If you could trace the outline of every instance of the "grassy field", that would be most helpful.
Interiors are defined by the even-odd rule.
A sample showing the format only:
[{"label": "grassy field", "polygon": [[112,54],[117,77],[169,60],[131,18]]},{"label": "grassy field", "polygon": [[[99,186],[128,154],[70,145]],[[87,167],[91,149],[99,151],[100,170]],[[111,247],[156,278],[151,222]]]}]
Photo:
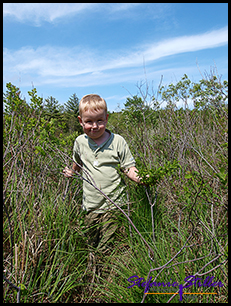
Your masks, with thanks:
[{"label": "grassy field", "polygon": [[[46,122],[35,112],[28,113],[11,110],[4,116],[3,165],[3,265],[4,273],[3,296],[4,302],[86,302],[164,303],[168,302],[213,303],[228,302],[228,226],[227,211],[228,177],[227,173],[228,153],[228,115],[225,91],[226,87],[217,79],[211,77],[202,83],[200,88],[192,87],[186,78],[176,85],[162,90],[162,98],[169,103],[165,109],[156,108],[156,101],[140,88],[140,98],[134,97],[128,101],[124,110],[110,115],[108,127],[111,131],[122,135],[127,141],[136,160],[138,169],[143,176],[149,173],[148,187],[136,184],[126,179],[128,200],[121,213],[120,226],[113,252],[97,258],[96,262],[89,260],[89,254],[87,249],[83,214],[81,210],[82,194],[82,177],[77,175],[72,179],[63,178],[62,171],[64,167],[72,165],[72,150],[73,142],[78,133],[73,133],[64,137],[48,137],[54,125]],[[184,108],[176,109],[174,103],[179,97],[187,99],[184,93],[191,93],[197,103],[193,110],[188,109],[186,103]],[[195,284],[183,289],[182,301],[179,292],[179,285],[190,285],[188,276],[199,277]],[[145,282],[151,278],[153,284],[146,295]],[[96,267],[103,264],[103,270],[98,275]],[[209,278],[214,285],[208,286]],[[198,280],[204,285],[198,287]],[[39,97],[32,96],[34,102]]]}]

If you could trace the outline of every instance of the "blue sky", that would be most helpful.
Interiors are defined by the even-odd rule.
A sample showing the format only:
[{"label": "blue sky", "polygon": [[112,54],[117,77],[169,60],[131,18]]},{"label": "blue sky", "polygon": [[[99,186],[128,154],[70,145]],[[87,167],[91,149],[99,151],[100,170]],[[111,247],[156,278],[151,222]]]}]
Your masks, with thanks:
[{"label": "blue sky", "polygon": [[185,73],[195,82],[202,78],[201,73],[210,72],[211,67],[216,66],[219,75],[222,75],[222,80],[228,80],[228,3],[222,3],[54,3],[3,3],[3,87],[5,92],[5,84],[9,81],[21,89],[22,96],[29,100],[27,92],[32,89],[32,84],[44,99],[52,95],[62,104],[66,102],[72,94],[76,93],[79,98],[90,93],[96,93],[100,95],[106,100],[110,111],[117,111],[123,106],[128,96],[139,94],[139,85],[146,80],[149,86],[149,94],[156,93],[162,74],[163,78],[162,85],[178,82]]}]

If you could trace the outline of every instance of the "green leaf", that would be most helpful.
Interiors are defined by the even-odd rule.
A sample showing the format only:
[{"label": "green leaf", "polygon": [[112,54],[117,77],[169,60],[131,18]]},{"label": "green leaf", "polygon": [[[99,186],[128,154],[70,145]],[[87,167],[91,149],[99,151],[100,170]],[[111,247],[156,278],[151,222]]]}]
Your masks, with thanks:
[{"label": "green leaf", "polygon": [[36,148],[35,153],[36,154],[38,154],[40,151],[41,155],[45,156],[46,154],[46,152],[42,149],[43,148],[39,146],[35,146],[35,150]]},{"label": "green leaf", "polygon": [[225,168],[223,167],[220,168],[220,173],[223,174],[225,173]]},{"label": "green leaf", "polygon": [[20,294],[21,296],[25,296],[27,293],[27,289],[25,285],[21,283],[17,286],[20,287]]},{"label": "green leaf", "polygon": [[191,174],[186,174],[185,177],[185,179],[189,179],[193,177],[192,176]]}]

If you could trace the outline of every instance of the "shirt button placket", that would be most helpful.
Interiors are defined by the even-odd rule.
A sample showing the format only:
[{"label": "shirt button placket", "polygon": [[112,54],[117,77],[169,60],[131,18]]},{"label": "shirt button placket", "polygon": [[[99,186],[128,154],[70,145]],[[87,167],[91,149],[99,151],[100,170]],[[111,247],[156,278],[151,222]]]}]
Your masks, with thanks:
[{"label": "shirt button placket", "polygon": [[95,154],[95,159],[93,164],[95,165],[93,166],[98,166],[98,156],[96,152]]}]

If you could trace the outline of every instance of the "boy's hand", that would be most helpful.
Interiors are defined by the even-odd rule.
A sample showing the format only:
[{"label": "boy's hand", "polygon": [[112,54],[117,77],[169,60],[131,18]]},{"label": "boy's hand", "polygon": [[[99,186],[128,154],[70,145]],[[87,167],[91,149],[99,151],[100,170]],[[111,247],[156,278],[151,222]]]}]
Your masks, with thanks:
[{"label": "boy's hand", "polygon": [[74,172],[72,169],[70,169],[66,166],[63,171],[65,177],[69,178],[73,176]]},{"label": "boy's hand", "polygon": [[[140,183],[141,185],[148,186],[145,183],[141,182],[141,177],[139,177],[137,168],[136,167],[132,167],[128,169],[127,169],[124,171],[125,173],[129,178],[137,183]],[[145,176],[148,177],[149,177],[149,175]]]}]

